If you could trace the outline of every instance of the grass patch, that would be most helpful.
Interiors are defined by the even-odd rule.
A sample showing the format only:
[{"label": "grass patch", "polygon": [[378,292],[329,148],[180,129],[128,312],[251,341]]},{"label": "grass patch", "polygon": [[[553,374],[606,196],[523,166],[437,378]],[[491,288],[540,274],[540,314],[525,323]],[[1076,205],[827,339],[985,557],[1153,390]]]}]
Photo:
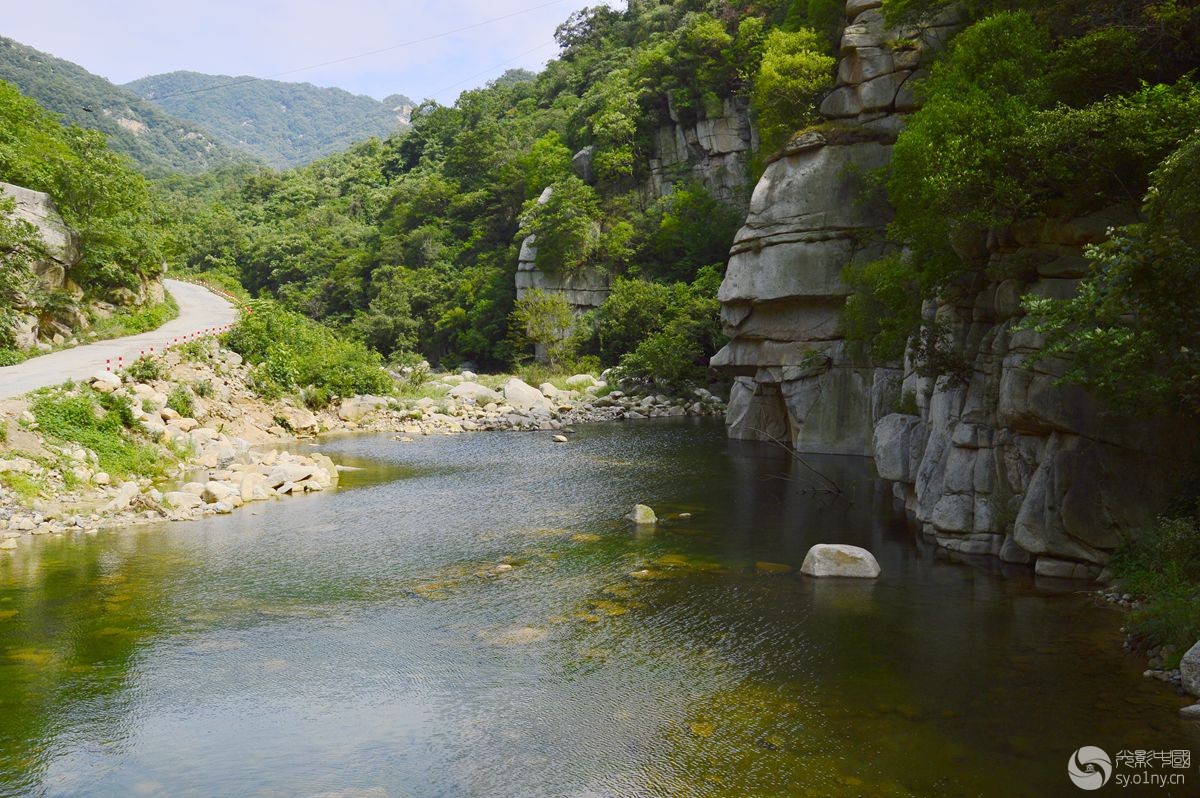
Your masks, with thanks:
[{"label": "grass patch", "polygon": [[142,437],[128,400],[112,394],[103,394],[85,387],[75,389],[61,388],[44,389],[35,393],[30,408],[44,434],[61,442],[74,443],[96,452],[100,468],[115,477],[126,477],[131,475],[162,476],[170,462],[158,448],[148,443]]},{"label": "grass patch", "polygon": [[153,305],[134,308],[116,313],[108,318],[97,321],[89,331],[93,340],[103,340],[137,334],[153,330],[178,317],[179,308],[174,298],[168,293],[163,302]]},{"label": "grass patch", "polygon": [[16,365],[23,362],[31,356],[31,352],[9,348],[0,348],[0,367],[7,366]]},{"label": "grass patch", "polygon": [[173,389],[169,395],[165,406],[177,412],[182,416],[191,418],[195,416],[196,409],[193,393],[185,386],[179,383]]},{"label": "grass patch", "polygon": [[27,505],[37,498],[41,497],[45,486],[42,481],[25,473],[13,471],[0,472],[0,481],[16,495],[20,501]]},{"label": "grass patch", "polygon": [[1149,647],[1170,646],[1171,654],[1164,658],[1168,667],[1176,667],[1182,654],[1200,638],[1200,526],[1194,517],[1161,518],[1156,526],[1124,544],[1115,554],[1109,566],[1124,590],[1143,598],[1143,604],[1130,615],[1129,632]]}]

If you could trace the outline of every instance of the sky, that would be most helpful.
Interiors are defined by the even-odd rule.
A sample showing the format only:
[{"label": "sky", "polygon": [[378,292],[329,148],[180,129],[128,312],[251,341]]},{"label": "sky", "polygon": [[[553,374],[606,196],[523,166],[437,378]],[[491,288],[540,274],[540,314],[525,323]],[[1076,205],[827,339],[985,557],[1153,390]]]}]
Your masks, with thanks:
[{"label": "sky", "polygon": [[[274,0],[208,0],[186,3],[169,0],[121,0],[104,4],[91,0],[40,0],[35,3],[8,3],[0,20],[0,34],[75,63],[118,84],[153,74],[182,70],[238,76],[247,75],[332,86],[381,99],[390,94],[404,94],[416,100],[433,99],[449,105],[462,90],[476,87],[512,68],[538,69],[557,54],[553,30],[574,11],[603,0]],[[382,52],[309,69],[302,68],[387,48]],[[457,30],[417,44],[399,45]]]}]

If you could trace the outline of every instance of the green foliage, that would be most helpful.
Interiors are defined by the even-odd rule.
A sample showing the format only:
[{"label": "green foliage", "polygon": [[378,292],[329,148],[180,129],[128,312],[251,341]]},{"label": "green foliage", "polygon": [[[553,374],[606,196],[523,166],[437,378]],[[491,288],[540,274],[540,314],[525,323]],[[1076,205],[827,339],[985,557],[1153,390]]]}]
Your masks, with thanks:
[{"label": "green foliage", "polygon": [[701,270],[692,285],[677,283],[671,286],[671,294],[660,328],[643,338],[632,351],[622,357],[618,367],[621,377],[656,383],[675,388],[703,379],[707,364],[707,355],[717,350],[723,341],[717,319],[719,306],[716,296],[722,277],[717,268],[709,266]]},{"label": "green foliage", "polygon": [[568,175],[551,184],[551,193],[545,202],[530,200],[521,218],[525,231],[536,238],[537,255],[536,261],[539,268],[548,272],[578,273],[592,262],[599,248],[601,231],[599,200],[594,190],[574,175]]},{"label": "green foliage", "polygon": [[1029,297],[1024,301],[1034,327],[1047,338],[1043,356],[1065,356],[1070,365],[1063,379],[1084,385],[1126,411],[1148,414],[1183,411],[1191,415],[1200,413],[1200,183],[1200,136],[1197,132],[1156,169],[1144,209],[1145,222],[1120,229],[1105,243],[1088,251],[1094,265],[1073,299],[1061,301]]},{"label": "green foliage", "polygon": [[601,361],[606,365],[615,365],[623,354],[633,351],[642,340],[661,329],[665,322],[671,299],[671,287],[665,284],[632,279],[618,278],[614,283],[610,294],[596,312],[594,322]]},{"label": "green foliage", "polygon": [[164,301],[156,304],[133,308],[118,312],[106,319],[98,319],[88,331],[94,339],[106,339],[132,335],[157,329],[179,315],[179,308],[174,298],[168,293]]},{"label": "green foliage", "polygon": [[666,281],[692,281],[701,267],[726,260],[736,232],[742,224],[742,214],[736,209],[717,201],[696,181],[677,184],[673,191],[649,209],[646,215],[648,231],[645,235],[646,243],[640,250],[642,257],[640,271],[647,276]]},{"label": "green foliage", "polygon": [[1155,527],[1131,539],[1116,552],[1110,563],[1112,571],[1124,590],[1145,598],[1144,604],[1133,613],[1128,625],[1130,633],[1150,647],[1170,645],[1175,649],[1175,661],[1167,664],[1175,666],[1178,657],[1200,637],[1200,527],[1194,517],[1162,518]]},{"label": "green foliage", "polygon": [[407,98],[396,94],[381,101],[335,88],[318,87],[308,83],[295,83],[261,79],[247,80],[226,76],[180,71],[141,78],[122,86],[176,118],[190,121],[217,135],[219,139],[271,166],[281,168],[297,166],[344,149],[366,138],[388,136],[404,125],[404,109],[417,105]]},{"label": "green foliage", "polygon": [[326,327],[271,301],[257,300],[251,304],[253,312],[242,319],[228,335],[228,345],[256,367],[253,376],[256,388],[264,396],[272,397],[301,389],[324,389],[326,397],[360,394],[390,394],[394,388],[393,380],[382,367],[379,354],[354,341],[345,340]]},{"label": "green foliage", "polygon": [[[55,117],[18,92],[13,85],[0,81],[0,179],[50,194],[67,223],[80,233],[84,258],[71,274],[77,282],[100,294],[135,287],[139,277],[159,273],[161,266],[159,235],[153,223],[151,199],[145,179],[132,169],[124,158],[109,150],[101,133],[76,127],[63,127]],[[0,234],[12,237],[12,231]]]},{"label": "green foliage", "polygon": [[166,407],[178,412],[182,417],[194,417],[196,412],[195,399],[191,390],[186,386],[178,383],[171,391],[167,398]]},{"label": "green foliage", "polygon": [[779,150],[797,129],[817,120],[816,105],[821,93],[831,86],[836,59],[826,53],[828,45],[826,38],[811,29],[802,29],[792,32],[777,29],[771,31],[765,39],[759,70],[754,80],[754,88],[751,98],[764,151]]},{"label": "green foliage", "polygon": [[221,164],[245,159],[197,125],[172,117],[132,92],[119,87],[73,63],[49,55],[0,36],[0,79],[13,83],[25,94],[70,124],[99,131],[110,140],[113,149],[133,159],[145,173],[196,172]]},{"label": "green foliage", "polygon": [[539,289],[532,289],[516,302],[511,316],[510,329],[517,340],[513,348],[519,352],[531,346],[545,358],[552,369],[562,366],[566,357],[570,356],[567,346],[568,333],[573,321],[572,309],[562,294],[545,292]]},{"label": "green foliage", "polygon": [[163,472],[167,464],[160,451],[141,438],[128,400],[114,394],[102,394],[87,388],[67,389],[42,389],[35,393],[30,408],[43,434],[60,441],[78,444],[96,453],[100,467],[114,477],[157,475]]},{"label": "green foliage", "polygon": [[[1155,166],[1200,124],[1200,88],[1186,76],[1172,75],[1173,82],[1136,83],[1137,73],[1126,73],[1113,85],[1115,66],[1079,62],[1086,54],[1123,57],[1131,54],[1130,34],[1104,26],[1056,39],[1050,26],[1026,12],[1002,12],[979,21],[957,36],[922,87],[925,103],[898,138],[884,183],[896,213],[888,236],[907,253],[849,269],[845,278],[858,292],[848,300],[845,321],[849,335],[870,345],[875,356],[895,358],[920,325],[919,305],[923,299],[951,295],[983,267],[958,256],[951,243],[976,240],[1020,220],[1050,215],[1069,218],[1121,202],[1137,203]],[[1141,67],[1159,73],[1165,66],[1141,59]],[[1127,58],[1119,69],[1139,66],[1139,59]],[[935,333],[927,330],[921,342],[934,342]],[[1111,91],[1122,86],[1132,87],[1125,95]]]},{"label": "green foliage", "polygon": [[161,360],[153,355],[142,355],[131,363],[125,370],[125,375],[136,382],[146,383],[163,379],[165,374]]}]

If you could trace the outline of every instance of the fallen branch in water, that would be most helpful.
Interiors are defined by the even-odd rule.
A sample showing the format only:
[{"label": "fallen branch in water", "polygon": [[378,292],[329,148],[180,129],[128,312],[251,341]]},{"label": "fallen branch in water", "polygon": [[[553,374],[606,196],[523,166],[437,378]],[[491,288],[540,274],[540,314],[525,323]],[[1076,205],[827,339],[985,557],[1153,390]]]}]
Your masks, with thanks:
[{"label": "fallen branch in water", "polygon": [[[771,435],[764,430],[756,428],[751,428],[754,432],[759,434],[763,439],[784,449],[794,460],[824,483],[825,487],[817,487],[807,488],[807,490],[838,496],[844,495],[844,491],[837,482],[806,461],[794,446],[787,442]],[[790,481],[788,477],[778,477]]]}]

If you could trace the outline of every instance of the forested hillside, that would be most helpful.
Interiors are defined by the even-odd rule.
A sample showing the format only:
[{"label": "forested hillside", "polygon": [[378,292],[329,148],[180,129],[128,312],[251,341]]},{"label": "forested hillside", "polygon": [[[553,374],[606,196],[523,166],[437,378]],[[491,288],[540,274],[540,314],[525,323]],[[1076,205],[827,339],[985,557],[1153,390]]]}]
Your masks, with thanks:
[{"label": "forested hillside", "polygon": [[78,237],[71,259],[55,273],[34,273],[44,253],[32,225],[11,217],[14,202],[0,193],[0,361],[13,359],[14,331],[24,316],[39,317],[44,326],[58,322],[68,333],[85,323],[84,309],[90,300],[104,300],[114,305],[132,305],[146,301],[146,284],[157,279],[163,270],[162,229],[166,221],[159,217],[146,180],[127,158],[109,149],[101,132],[62,124],[56,116],[23,95],[11,84],[0,80],[0,181],[48,194],[69,227]]},{"label": "forested hillside", "polygon": [[[632,4],[624,10],[599,7],[575,14],[557,32],[562,54],[537,76],[514,72],[482,89],[464,92],[453,107],[425,103],[413,112],[411,130],[288,172],[226,173],[168,185],[177,217],[193,220],[177,237],[177,258],[189,268],[223,270],[241,279],[247,287],[366,340],[388,356],[420,355],[447,365],[465,361],[491,368],[529,356],[531,343],[546,336],[536,320],[562,316],[561,306],[515,308],[514,278],[520,241],[528,233],[537,234],[539,267],[551,271],[603,270],[616,277],[611,299],[590,317],[580,320],[559,358],[593,357],[608,365],[633,354],[632,366],[678,377],[695,372],[719,343],[715,291],[742,210],[735,204],[720,204],[700,186],[682,180],[661,200],[645,189],[656,132],[664,122],[700,120],[734,97],[750,101],[765,147],[778,148],[791,132],[812,119],[821,90],[831,83],[840,2],[783,2],[743,8],[694,0]],[[588,169],[572,168],[572,156],[585,150],[590,155]],[[549,202],[536,202],[548,186]]]},{"label": "forested hillside", "polygon": [[141,78],[122,86],[174,116],[194,123],[219,136],[223,141],[277,168],[294,167],[342,150],[369,137],[387,137],[407,126],[408,115],[415,103],[399,93],[381,101],[335,88],[318,87],[310,84],[180,71]]},{"label": "forested hillside", "polygon": [[224,164],[250,160],[247,156],[233,150],[218,138],[197,125],[172,117],[152,104],[73,63],[55,57],[0,36],[0,79],[11,83],[46,109],[61,116],[64,122],[104,132],[113,149],[132,158],[144,173],[158,175],[174,172],[193,173]]}]

